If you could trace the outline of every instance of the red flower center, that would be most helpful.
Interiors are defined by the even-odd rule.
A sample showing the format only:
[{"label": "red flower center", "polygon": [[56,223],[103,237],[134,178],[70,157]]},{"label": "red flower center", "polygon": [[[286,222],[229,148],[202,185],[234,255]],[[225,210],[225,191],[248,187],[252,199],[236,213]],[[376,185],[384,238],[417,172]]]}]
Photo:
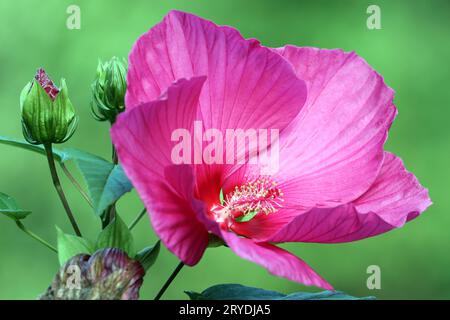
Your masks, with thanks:
[{"label": "red flower center", "polygon": [[248,182],[240,186],[236,186],[234,190],[226,195],[220,205],[214,205],[211,210],[215,220],[224,228],[231,229],[234,223],[248,221],[260,214],[269,214],[277,212],[282,206],[283,198],[283,193],[277,186],[276,182],[267,177],[262,177]]}]

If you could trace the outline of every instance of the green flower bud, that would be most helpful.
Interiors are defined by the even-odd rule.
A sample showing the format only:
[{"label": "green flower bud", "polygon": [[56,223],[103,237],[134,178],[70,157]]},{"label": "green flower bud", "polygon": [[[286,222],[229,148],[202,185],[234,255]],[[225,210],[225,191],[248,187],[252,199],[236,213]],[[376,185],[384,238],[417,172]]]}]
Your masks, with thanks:
[{"label": "green flower bud", "polygon": [[108,121],[112,123],[114,122],[118,114],[124,111],[125,107],[125,95],[127,87],[126,79],[127,65],[126,60],[114,57],[110,60],[103,63],[100,61],[97,68],[97,74],[95,79],[91,86],[93,98],[91,107],[93,115],[98,121]]},{"label": "green flower bud", "polygon": [[78,121],[74,108],[69,99],[67,87],[64,79],[61,80],[61,89],[57,88],[49,78],[43,69],[39,69],[33,81],[27,84],[20,94],[20,104],[22,115],[22,126],[25,139],[32,144],[39,144],[62,143],[66,141],[72,136],[75,131]]}]

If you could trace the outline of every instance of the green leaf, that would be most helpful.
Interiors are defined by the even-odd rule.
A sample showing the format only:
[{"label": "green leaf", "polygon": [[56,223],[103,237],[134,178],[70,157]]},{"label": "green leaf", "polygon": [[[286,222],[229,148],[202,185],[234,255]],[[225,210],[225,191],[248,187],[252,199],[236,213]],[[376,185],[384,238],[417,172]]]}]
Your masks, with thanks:
[{"label": "green leaf", "polygon": [[145,248],[138,253],[135,258],[135,259],[139,261],[146,272],[153,264],[154,264],[157,258],[160,251],[160,240],[158,240],[156,244],[150,247]]},{"label": "green leaf", "polygon": [[216,285],[209,288],[200,293],[189,291],[184,292],[189,296],[191,300],[369,300],[376,299],[373,297],[357,298],[338,291],[326,291],[315,293],[298,292],[287,295],[279,292],[244,286],[239,284],[223,284],[219,285]]},{"label": "green leaf", "polygon": [[95,213],[100,216],[105,209],[120,198],[124,194],[132,190],[133,187],[120,165],[115,165],[100,157],[75,149],[66,149],[65,153],[69,159],[73,160],[85,179],[88,189],[90,197],[94,206]]},{"label": "green leaf", "polygon": [[0,192],[0,213],[5,215],[10,218],[14,220],[20,220],[25,218],[32,212],[28,211],[25,211],[19,208],[15,200],[11,197],[5,194]]},{"label": "green leaf", "polygon": [[[10,145],[34,152],[38,153],[45,156],[46,155],[44,147],[41,145],[34,145],[29,143],[24,140],[17,139],[3,136],[0,136],[0,144]],[[68,160],[64,152],[60,150],[54,148],[53,150],[54,156],[56,161],[61,162],[67,161]]]},{"label": "green leaf", "polygon": [[247,222],[253,219],[258,213],[258,211],[252,211],[234,219],[238,222]]},{"label": "green leaf", "polygon": [[[55,160],[61,163],[72,161],[76,164],[86,182],[90,197],[94,207],[95,212],[99,217],[105,209],[120,198],[124,194],[132,190],[133,187],[120,165],[116,165],[98,156],[76,149],[67,149],[61,150],[53,148]],[[14,146],[41,154],[45,156],[45,150],[43,146],[30,144],[26,141],[0,136],[0,143]]]},{"label": "green leaf", "polygon": [[99,234],[96,245],[96,249],[109,248],[117,248],[122,250],[126,252],[130,257],[134,257],[133,237],[130,231],[127,226],[120,217],[116,215],[115,219]]},{"label": "green leaf", "polygon": [[57,241],[58,257],[60,265],[62,265],[71,258],[79,254],[90,254],[94,252],[94,247],[92,243],[85,239],[72,235],[64,233],[60,228],[56,227],[57,229]]},{"label": "green leaf", "polygon": [[343,292],[339,291],[321,291],[323,292],[313,293],[298,292],[290,294],[286,296],[280,300],[375,300],[375,297],[371,296],[363,297],[357,297],[351,296]]}]

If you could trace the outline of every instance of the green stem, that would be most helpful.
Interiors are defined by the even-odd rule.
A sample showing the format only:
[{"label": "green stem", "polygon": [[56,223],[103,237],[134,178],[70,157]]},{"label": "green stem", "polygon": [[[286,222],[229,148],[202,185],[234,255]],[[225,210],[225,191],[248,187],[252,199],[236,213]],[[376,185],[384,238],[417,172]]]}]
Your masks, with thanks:
[{"label": "green stem", "polygon": [[175,278],[181,270],[183,268],[184,264],[183,262],[180,262],[176,268],[160,290],[154,299],[155,300],[159,300]]},{"label": "green stem", "polygon": [[87,194],[83,189],[76,179],[73,176],[67,168],[64,163],[60,163],[60,165],[63,171],[71,182],[80,193],[90,206],[93,207],[93,204],[91,200]]},{"label": "green stem", "polygon": [[131,231],[137,224],[146,213],[146,211],[147,211],[145,207],[144,207],[137,217],[132,221],[128,228]]},{"label": "green stem", "polygon": [[52,178],[53,183],[62,203],[68,217],[77,236],[82,237],[80,230],[77,224],[68,202],[61,185],[56,168],[53,154],[52,145],[50,144],[46,144],[44,145],[48,161],[50,171]]},{"label": "green stem", "polygon": [[56,248],[46,241],[31,231],[26,228],[23,224],[23,223],[18,220],[16,220],[16,224],[21,230],[32,238],[36,240],[48,248],[56,253],[58,252]]},{"label": "green stem", "polygon": [[[114,164],[118,164],[119,162],[117,152],[115,147],[113,143],[111,143],[112,149],[111,148],[112,152],[112,160]],[[115,117],[110,121],[110,127],[111,125],[111,129],[114,124],[116,119]]]},{"label": "green stem", "polygon": [[[109,223],[115,219],[116,213],[116,202],[114,202],[108,207],[105,213],[105,221],[103,221],[103,224],[105,228]],[[118,163],[118,159],[116,150],[113,144],[112,145],[112,160],[114,165],[117,165]]]},{"label": "green stem", "polygon": [[110,206],[109,215],[109,221],[113,221],[115,219],[116,213],[116,202],[115,202]]},{"label": "green stem", "polygon": [[112,160],[114,164],[118,164],[119,160],[118,162],[118,156],[115,148],[113,144],[112,147]]},{"label": "green stem", "polygon": [[102,228],[103,229],[104,229],[108,226],[110,222],[109,217],[109,208],[107,208],[102,214],[101,218]]}]

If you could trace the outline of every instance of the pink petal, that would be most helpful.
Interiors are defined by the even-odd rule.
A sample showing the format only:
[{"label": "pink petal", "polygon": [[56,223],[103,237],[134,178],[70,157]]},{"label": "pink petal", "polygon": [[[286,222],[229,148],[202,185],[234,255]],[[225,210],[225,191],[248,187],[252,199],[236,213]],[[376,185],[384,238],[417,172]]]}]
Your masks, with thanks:
[{"label": "pink petal", "polygon": [[236,29],[225,26],[220,27],[211,22],[187,13],[171,11],[164,20],[138,39],[131,52],[129,58],[128,86],[126,100],[127,108],[132,108],[142,103],[156,99],[174,81],[180,78],[189,78],[195,76],[208,76],[200,97],[201,110],[205,127],[223,130],[237,128],[284,128],[300,110],[306,98],[306,90],[304,82],[296,77],[294,70],[284,59],[270,49],[263,47],[255,40],[245,40]]},{"label": "pink petal", "polygon": [[283,228],[290,223],[298,216],[310,209],[304,209],[296,208],[294,209],[283,209],[277,212],[270,214],[258,214],[251,220],[247,222],[234,222],[231,228],[232,231],[239,235],[259,241],[265,241],[270,238],[275,234],[276,234]]},{"label": "pink petal", "polygon": [[[263,47],[255,40],[245,40],[234,28],[218,26],[211,22],[187,13],[172,11],[158,24],[137,40],[129,56],[128,88],[126,99],[127,108],[131,109],[142,103],[156,99],[171,83],[179,78],[207,75],[207,79],[200,96],[201,119],[205,129],[220,129],[225,139],[226,129],[277,129],[281,131],[295,118],[306,100],[306,88],[304,82],[297,77],[291,65],[279,55],[270,49]],[[198,196],[208,202],[218,195],[221,187],[234,172],[241,171],[241,165],[212,165],[195,167],[198,187],[202,194]],[[250,149],[240,154],[247,158],[256,150]],[[237,163],[238,154],[235,153],[233,164]]]},{"label": "pink petal", "polygon": [[240,238],[233,233],[222,230],[222,237],[230,248],[238,255],[243,258],[258,264],[266,268],[271,273],[305,285],[323,288],[329,290],[333,290],[332,286],[303,261],[290,253],[282,249],[267,243],[256,243],[251,240],[246,238]]},{"label": "pink petal", "polygon": [[301,48],[289,46],[277,51],[292,63],[299,77],[305,80],[308,90],[308,96],[305,105],[297,117],[284,133],[287,137],[281,144],[279,182],[284,193],[286,206],[291,207],[332,207],[352,201],[364,193],[375,180],[383,160],[383,145],[386,139],[388,130],[396,114],[396,109],[393,103],[393,92],[384,82],[381,76],[374,71],[363,59],[353,53],[345,53],[340,50],[323,50],[312,48]]},{"label": "pink petal", "polygon": [[414,175],[406,171],[400,158],[387,152],[380,173],[373,184],[367,192],[350,204],[340,206],[331,209],[327,208],[320,209],[316,208],[298,216],[289,224],[283,228],[274,236],[268,240],[272,242],[308,242],[331,243],[348,242],[370,237],[386,232],[392,229],[401,227],[408,221],[416,217],[432,204],[427,190],[421,186]]},{"label": "pink petal", "polygon": [[191,167],[183,165],[177,166],[173,165],[171,154],[173,143],[170,138],[173,130],[180,128],[191,128],[198,110],[198,99],[205,77],[188,80],[182,79],[170,87],[165,95],[159,100],[136,107],[121,114],[111,131],[112,138],[125,171],[135,187],[149,212],[155,230],[165,245],[184,262],[189,265],[196,264],[201,257],[208,243],[208,233],[203,225],[197,218],[197,210],[201,210],[193,199],[195,183]]},{"label": "pink petal", "polygon": [[400,227],[410,220],[426,210],[432,203],[429,197],[428,190],[421,186],[416,177],[405,169],[404,165],[401,159],[393,154],[385,151],[385,160],[378,176],[374,183],[366,193],[353,202],[356,208],[362,214],[371,212],[375,212],[385,221],[395,227]]}]

